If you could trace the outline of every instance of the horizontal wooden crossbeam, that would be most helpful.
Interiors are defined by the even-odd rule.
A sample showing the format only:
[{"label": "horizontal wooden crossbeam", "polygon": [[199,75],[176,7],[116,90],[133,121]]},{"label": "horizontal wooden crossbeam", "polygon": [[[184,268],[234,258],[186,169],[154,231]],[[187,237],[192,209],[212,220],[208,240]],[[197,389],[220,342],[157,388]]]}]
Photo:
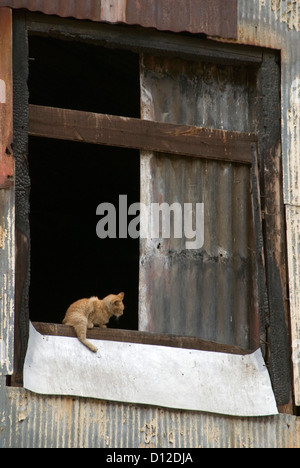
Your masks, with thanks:
[{"label": "horizontal wooden crossbeam", "polygon": [[258,141],[255,133],[244,133],[210,129],[193,126],[178,125],[132,118],[57,108],[29,105],[29,134],[33,136],[75,141],[109,146],[126,147],[143,150],[209,159],[228,161],[251,164],[251,143]]}]

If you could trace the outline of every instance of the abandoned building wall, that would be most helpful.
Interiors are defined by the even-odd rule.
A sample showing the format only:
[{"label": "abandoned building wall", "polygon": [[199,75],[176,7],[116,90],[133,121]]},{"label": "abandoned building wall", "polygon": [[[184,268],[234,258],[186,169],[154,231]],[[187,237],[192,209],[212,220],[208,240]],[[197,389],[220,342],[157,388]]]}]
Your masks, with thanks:
[{"label": "abandoned building wall", "polygon": [[85,448],[89,447],[102,448],[239,448],[295,448],[300,446],[300,419],[286,414],[264,418],[235,418],[197,412],[190,412],[135,405],[131,405],[85,399],[67,398],[35,395],[22,389],[8,388],[7,412],[10,416],[8,422],[6,441],[6,447],[46,447]]},{"label": "abandoned building wall", "polygon": [[[0,382],[0,447],[60,447],[77,446],[122,447],[144,446],[149,447],[300,447],[299,417],[281,415],[269,418],[245,419],[167,410],[79,399],[37,396],[18,388],[5,388],[6,376],[12,372],[12,358],[14,298],[14,268],[12,264],[14,257],[14,189],[0,189],[0,204],[1,222],[0,243],[1,273]],[[229,38],[240,44],[276,49],[281,51],[281,139],[283,163],[283,193],[286,217],[288,261],[289,297],[284,298],[290,305],[290,320],[284,326],[291,326],[293,359],[295,404],[300,407],[300,361],[299,357],[300,331],[300,191],[299,187],[300,109],[299,89],[300,85],[299,12],[300,8],[299,1],[281,0],[238,0],[236,22],[228,31],[201,28],[198,32],[219,36],[221,42]],[[19,219],[21,243],[24,249],[28,249],[26,218],[27,202],[21,198],[28,189],[28,181],[24,180],[24,190],[18,195],[25,217]],[[86,2],[93,14],[108,14],[108,1]],[[273,263],[272,277],[282,283],[282,272],[277,268],[280,260],[275,251],[270,259]],[[25,7],[27,2],[0,0],[0,6]],[[103,16],[99,18],[119,22],[127,18],[110,9],[112,17]],[[20,164],[27,164],[22,155],[26,148],[24,140],[18,150]],[[8,308],[3,306],[3,297],[8,293],[9,297]],[[280,151],[275,154],[275,171],[280,158]],[[19,300],[27,301],[23,288]],[[23,317],[24,322],[28,322],[28,317]],[[276,333],[274,343],[276,353]],[[27,5],[32,8],[33,2]]]}]

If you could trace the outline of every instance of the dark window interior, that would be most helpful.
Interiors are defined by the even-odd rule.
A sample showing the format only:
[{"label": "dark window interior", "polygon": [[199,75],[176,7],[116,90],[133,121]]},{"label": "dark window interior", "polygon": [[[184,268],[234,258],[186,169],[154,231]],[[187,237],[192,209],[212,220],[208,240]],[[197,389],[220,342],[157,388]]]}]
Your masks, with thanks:
[{"label": "dark window interior", "polygon": [[140,89],[139,66],[139,55],[126,50],[108,49],[91,44],[73,41],[65,41],[31,35],[29,39],[29,65],[30,69],[29,78],[30,103],[33,104],[92,112],[140,118]]},{"label": "dark window interior", "polygon": [[[99,219],[96,215],[96,208],[100,203],[111,202],[118,209],[119,195],[128,194],[128,205],[140,200],[140,174],[139,151],[31,137],[29,141],[29,168],[31,180],[30,212],[31,251],[30,317],[32,321],[61,323],[68,306],[78,299],[95,295],[101,298],[110,293],[125,292],[125,313],[118,323],[112,321],[110,326],[127,329],[138,329],[138,319],[139,239],[99,239],[96,234],[96,225]],[[139,56],[126,51],[110,50],[89,44],[62,41],[34,36],[30,38],[30,70],[29,81],[30,103],[34,104],[134,117],[140,117]]]}]

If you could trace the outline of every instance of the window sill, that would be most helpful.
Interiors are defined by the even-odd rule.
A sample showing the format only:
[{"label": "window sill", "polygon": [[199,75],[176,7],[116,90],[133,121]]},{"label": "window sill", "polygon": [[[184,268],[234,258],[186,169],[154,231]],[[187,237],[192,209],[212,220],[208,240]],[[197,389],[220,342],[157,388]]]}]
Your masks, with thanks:
[{"label": "window sill", "polygon": [[[254,350],[249,350],[233,345],[221,344],[204,340],[194,337],[181,336],[129,330],[113,329],[102,329],[96,327],[87,331],[87,338],[91,339],[107,341],[113,341],[151,345],[198,350],[238,355],[247,355],[252,354]],[[33,325],[36,330],[43,335],[53,336],[76,337],[73,327],[66,325],[50,323],[34,322]]]}]

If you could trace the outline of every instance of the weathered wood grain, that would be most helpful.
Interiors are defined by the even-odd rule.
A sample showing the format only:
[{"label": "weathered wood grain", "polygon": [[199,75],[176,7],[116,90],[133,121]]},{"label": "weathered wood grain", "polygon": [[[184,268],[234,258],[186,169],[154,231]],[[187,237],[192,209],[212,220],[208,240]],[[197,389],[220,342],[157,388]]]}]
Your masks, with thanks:
[{"label": "weathered wood grain", "polygon": [[251,142],[258,140],[255,134],[210,129],[192,126],[176,125],[124,117],[40,106],[30,105],[29,120],[29,134],[33,136],[67,140],[103,145],[123,147],[189,156],[201,158],[229,161],[251,164]]}]

